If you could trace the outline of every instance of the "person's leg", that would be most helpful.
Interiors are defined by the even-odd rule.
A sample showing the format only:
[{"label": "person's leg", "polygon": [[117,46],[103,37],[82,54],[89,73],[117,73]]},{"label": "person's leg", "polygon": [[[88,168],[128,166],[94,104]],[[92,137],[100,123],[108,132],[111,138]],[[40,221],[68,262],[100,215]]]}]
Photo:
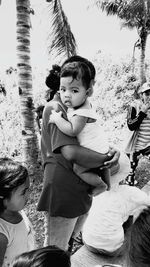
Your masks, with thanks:
[{"label": "person's leg", "polygon": [[106,169],[104,169],[99,171],[99,175],[103,181],[107,186],[107,190],[110,190],[111,186],[110,181],[110,169],[108,168]]},{"label": "person's leg", "polygon": [[138,164],[139,160],[138,157],[140,153],[138,152],[134,152],[134,153],[130,155],[130,158],[131,170],[128,176],[128,179],[129,185],[134,186],[137,182],[135,179],[135,174],[136,168]]},{"label": "person's leg", "polygon": [[78,243],[78,246],[80,242],[80,246],[83,245],[82,236],[82,229],[88,215],[88,213],[85,214],[80,216],[79,216],[76,222],[72,235],[69,242],[69,252],[73,252],[74,253],[75,251],[75,250],[73,251],[73,247],[74,243]]},{"label": "person's leg", "polygon": [[148,147],[142,150],[141,151],[142,155],[148,157],[146,158],[150,159],[150,146],[148,146]]},{"label": "person's leg", "polygon": [[[73,168],[75,173],[85,182],[91,185],[92,185],[92,189],[90,190],[89,195],[94,196],[95,196],[107,190],[107,186],[106,184],[97,173],[93,173],[91,168],[91,171],[84,168],[76,164],[74,164]],[[107,171],[105,170],[101,171],[103,172],[103,173]]]},{"label": "person's leg", "polygon": [[49,242],[49,226],[48,228],[49,220],[49,216],[48,212],[44,212],[44,231],[45,229],[44,234],[45,238],[44,239],[44,246],[43,244],[44,247],[48,246]]},{"label": "person's leg", "polygon": [[85,182],[93,186],[99,186],[101,183],[101,179],[98,175],[98,174],[92,172],[92,169],[90,170],[76,164],[74,164],[73,167],[74,172]]},{"label": "person's leg", "polygon": [[74,227],[73,233],[72,236],[74,238],[76,238],[79,234],[81,231],[82,233],[82,229],[85,222],[88,216],[88,213],[85,214],[80,216],[79,216]]},{"label": "person's leg", "polygon": [[48,228],[49,232],[49,236],[48,245],[54,245],[64,250],[68,250],[68,244],[74,230],[78,217],[74,218],[55,217],[53,217],[49,216]]},{"label": "person's leg", "polygon": [[130,171],[125,180],[120,182],[120,184],[127,184],[131,186],[133,186],[137,184],[137,181],[135,179],[135,174],[136,168],[138,164],[139,160],[138,157],[140,154],[140,152],[133,152],[135,153],[127,154],[127,155],[130,161]]}]

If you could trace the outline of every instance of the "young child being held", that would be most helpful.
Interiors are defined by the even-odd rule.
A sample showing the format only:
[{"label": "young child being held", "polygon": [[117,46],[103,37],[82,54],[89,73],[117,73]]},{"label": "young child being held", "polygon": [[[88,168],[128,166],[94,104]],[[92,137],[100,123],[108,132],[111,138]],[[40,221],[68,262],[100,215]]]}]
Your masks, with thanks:
[{"label": "young child being held", "polygon": [[32,227],[28,219],[25,214],[22,210],[27,202],[29,194],[29,179],[27,169],[19,163],[12,160],[8,158],[0,158],[0,266],[6,267],[10,266],[14,258],[21,253],[35,249],[35,245]]},{"label": "young child being held", "polygon": [[[61,100],[63,104],[67,109],[67,113],[68,121],[63,118],[61,112],[58,113],[54,111],[50,117],[49,123],[55,123],[60,130],[67,135],[72,136],[77,136],[80,145],[95,151],[102,154],[107,154],[109,150],[109,145],[102,127],[98,121],[98,116],[92,107],[90,102],[88,101],[88,97],[92,95],[91,74],[89,67],[85,63],[81,62],[73,62],[65,65],[62,69],[60,75],[60,89],[59,91]],[[74,171],[82,180],[91,185],[95,187],[92,192],[93,197],[107,189],[108,191],[110,188],[110,171],[107,167],[107,169],[100,170],[100,168],[90,170],[80,166],[74,163]]]}]

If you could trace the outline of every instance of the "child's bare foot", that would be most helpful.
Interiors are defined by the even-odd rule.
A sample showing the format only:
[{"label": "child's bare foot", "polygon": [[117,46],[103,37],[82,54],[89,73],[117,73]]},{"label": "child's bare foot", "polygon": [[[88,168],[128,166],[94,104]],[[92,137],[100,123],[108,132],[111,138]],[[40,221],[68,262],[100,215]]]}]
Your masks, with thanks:
[{"label": "child's bare foot", "polygon": [[105,190],[110,191],[111,189],[111,185],[107,185],[107,189]]}]

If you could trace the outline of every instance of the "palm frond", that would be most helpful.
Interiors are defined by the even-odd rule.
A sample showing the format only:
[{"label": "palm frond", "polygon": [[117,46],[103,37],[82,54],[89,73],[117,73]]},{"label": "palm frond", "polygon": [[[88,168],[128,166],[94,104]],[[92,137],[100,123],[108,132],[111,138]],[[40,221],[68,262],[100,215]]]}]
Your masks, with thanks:
[{"label": "palm frond", "polygon": [[115,15],[122,20],[122,26],[124,27],[128,27],[129,24],[129,28],[135,27],[139,27],[143,25],[143,26],[148,28],[150,24],[149,22],[150,12],[150,1],[148,0],[146,2],[139,0],[95,0],[96,4],[101,10],[106,12],[107,15]]},{"label": "palm frond", "polygon": [[130,20],[129,21],[125,21],[121,23],[121,28],[128,28],[132,30],[133,29],[136,27],[134,22]]},{"label": "palm frond", "polygon": [[51,40],[52,40],[51,43],[48,48],[49,52],[50,53],[57,52],[57,55],[61,55],[63,54],[68,57],[76,54],[76,50],[77,46],[75,38],[72,32],[71,33],[71,28],[68,22],[68,20],[63,10],[60,0],[54,0],[56,1],[51,1],[50,6],[52,21],[51,34],[50,32]]}]

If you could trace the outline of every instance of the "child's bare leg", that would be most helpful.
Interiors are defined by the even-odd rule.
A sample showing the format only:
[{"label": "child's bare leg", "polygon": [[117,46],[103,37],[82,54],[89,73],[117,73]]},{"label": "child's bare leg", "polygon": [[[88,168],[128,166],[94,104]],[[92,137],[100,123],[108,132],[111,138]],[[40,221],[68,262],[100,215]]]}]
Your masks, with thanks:
[{"label": "child's bare leg", "polygon": [[107,190],[109,191],[111,187],[110,178],[111,177],[110,174],[110,170],[111,169],[108,168],[100,170],[99,174],[101,178],[107,186]]},{"label": "child's bare leg", "polygon": [[76,164],[75,163],[73,168],[75,173],[85,182],[95,187],[92,191],[91,195],[94,196],[95,196],[105,191],[106,189],[107,191],[107,186],[105,182],[101,179],[102,178],[98,176],[98,174],[93,173],[82,167]]}]

